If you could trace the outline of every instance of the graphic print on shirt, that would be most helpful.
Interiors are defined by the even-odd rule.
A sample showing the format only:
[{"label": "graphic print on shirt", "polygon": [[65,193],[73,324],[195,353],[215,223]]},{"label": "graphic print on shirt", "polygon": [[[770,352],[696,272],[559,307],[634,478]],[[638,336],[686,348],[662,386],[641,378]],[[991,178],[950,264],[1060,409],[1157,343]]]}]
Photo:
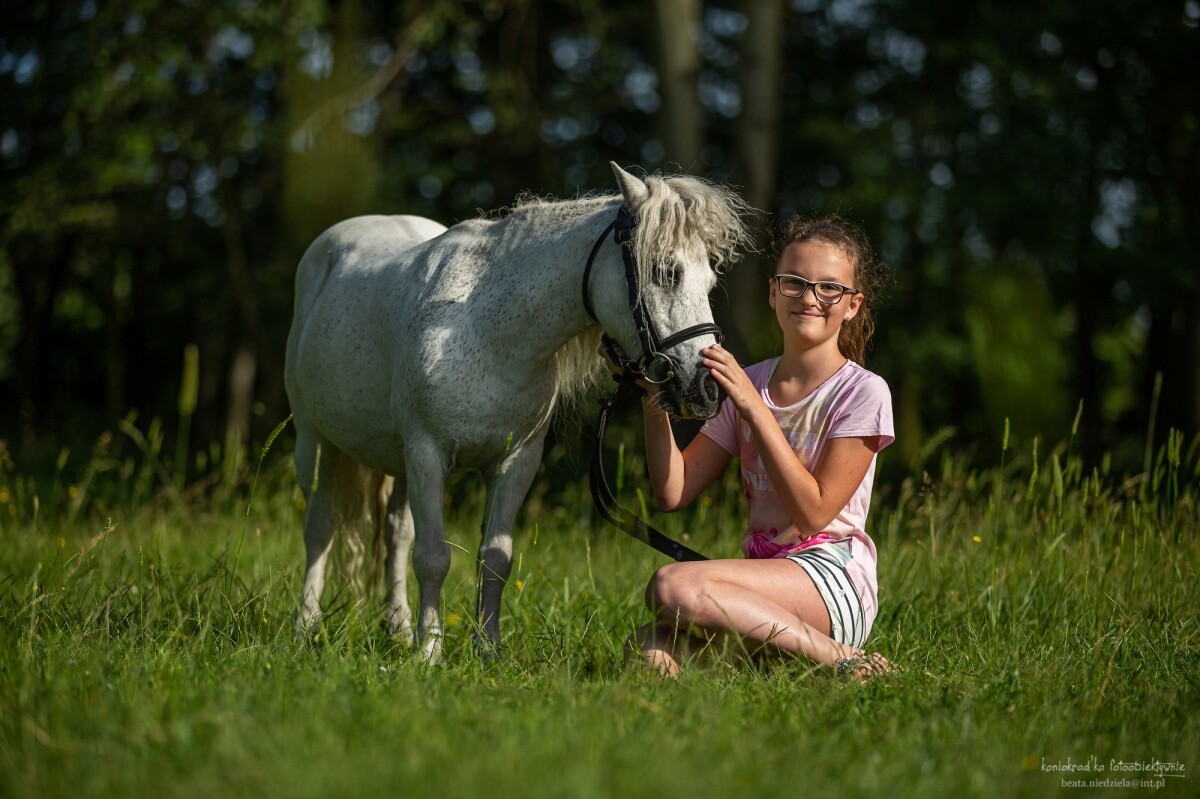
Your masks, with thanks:
[{"label": "graphic print on shirt", "polygon": [[[825,434],[832,420],[831,406],[835,399],[832,394],[817,395],[788,408],[771,407],[772,412],[803,466],[811,472],[819,459],[825,443]],[[739,418],[741,474],[747,500],[754,500],[757,494],[776,494],[762,459],[753,443],[751,430],[747,422]],[[791,526],[791,521],[782,510],[782,503],[772,495],[767,505],[777,508],[780,512],[770,525],[768,519],[758,518],[754,526],[765,525],[764,530],[770,528],[785,529]]]}]

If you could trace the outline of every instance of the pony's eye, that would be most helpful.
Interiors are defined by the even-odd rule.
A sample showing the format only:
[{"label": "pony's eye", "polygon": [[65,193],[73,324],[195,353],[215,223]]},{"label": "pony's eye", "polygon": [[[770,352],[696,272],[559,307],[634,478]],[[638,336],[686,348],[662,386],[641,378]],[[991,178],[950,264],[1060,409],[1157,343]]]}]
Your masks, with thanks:
[{"label": "pony's eye", "polygon": [[661,287],[671,289],[677,288],[681,280],[681,269],[676,265],[663,265],[655,269],[654,275],[656,283]]}]

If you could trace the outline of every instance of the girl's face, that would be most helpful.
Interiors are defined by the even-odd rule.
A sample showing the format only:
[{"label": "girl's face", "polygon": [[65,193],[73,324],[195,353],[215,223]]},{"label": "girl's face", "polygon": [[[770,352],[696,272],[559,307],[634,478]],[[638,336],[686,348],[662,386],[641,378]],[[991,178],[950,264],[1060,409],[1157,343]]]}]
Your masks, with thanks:
[{"label": "girl's face", "polygon": [[[818,302],[811,288],[798,297],[789,297],[779,292],[777,280],[770,280],[770,302],[785,336],[805,350],[823,345],[836,347],[837,337],[842,324],[856,315],[863,300],[863,295],[846,293],[834,305]],[[854,267],[840,248],[818,241],[809,240],[790,244],[783,251],[776,267],[776,274],[797,276],[811,282],[831,282],[850,287],[855,287]]]}]

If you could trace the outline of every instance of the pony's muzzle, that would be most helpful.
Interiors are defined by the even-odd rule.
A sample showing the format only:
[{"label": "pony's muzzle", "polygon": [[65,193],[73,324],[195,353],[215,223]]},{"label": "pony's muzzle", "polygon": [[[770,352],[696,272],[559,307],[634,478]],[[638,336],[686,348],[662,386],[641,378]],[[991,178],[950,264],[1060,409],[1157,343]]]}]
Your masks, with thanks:
[{"label": "pony's muzzle", "polygon": [[[695,376],[692,381],[682,392],[682,396],[673,397],[681,400],[678,404],[681,415],[687,418],[700,419],[709,419],[716,415],[724,398],[724,393],[717,382],[707,371],[702,369]],[[675,384],[671,384],[669,392],[675,394]]]}]

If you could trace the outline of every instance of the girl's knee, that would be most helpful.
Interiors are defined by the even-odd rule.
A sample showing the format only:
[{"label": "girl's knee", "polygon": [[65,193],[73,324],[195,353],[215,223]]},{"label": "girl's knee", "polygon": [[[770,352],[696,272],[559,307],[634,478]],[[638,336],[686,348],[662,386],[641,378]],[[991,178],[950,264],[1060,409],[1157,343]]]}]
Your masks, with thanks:
[{"label": "girl's knee", "polygon": [[653,613],[662,618],[664,614],[675,616],[688,613],[699,594],[698,576],[686,564],[672,563],[663,566],[656,570],[649,582],[646,593],[646,606]]}]

